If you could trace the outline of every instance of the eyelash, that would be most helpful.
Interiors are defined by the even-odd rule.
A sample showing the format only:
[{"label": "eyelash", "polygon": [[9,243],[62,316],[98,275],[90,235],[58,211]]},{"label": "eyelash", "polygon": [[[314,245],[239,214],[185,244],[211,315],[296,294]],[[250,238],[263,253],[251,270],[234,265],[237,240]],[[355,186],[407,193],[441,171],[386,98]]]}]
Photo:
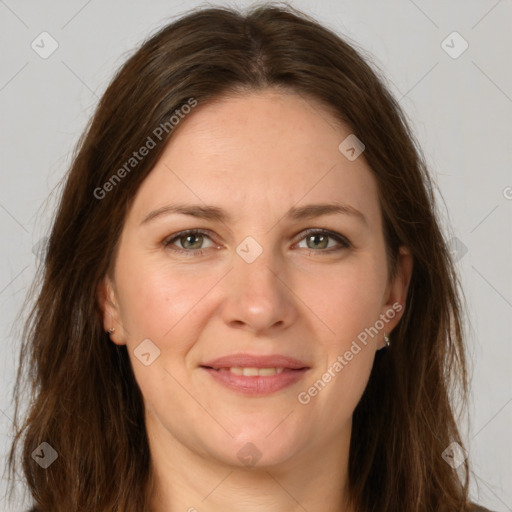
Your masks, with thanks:
[{"label": "eyelash", "polygon": [[[342,246],[326,249],[305,249],[309,251],[309,256],[312,253],[330,253],[345,249],[352,247],[352,245],[348,239],[338,233],[323,229],[310,228],[303,232],[302,237],[297,243],[312,235],[320,235],[327,236],[338,242]],[[190,229],[178,233],[161,241],[164,247],[176,252],[190,256],[198,257],[204,255],[205,249],[184,249],[174,246],[172,243],[188,235],[201,235],[206,236],[211,239],[209,232],[197,229]]]}]

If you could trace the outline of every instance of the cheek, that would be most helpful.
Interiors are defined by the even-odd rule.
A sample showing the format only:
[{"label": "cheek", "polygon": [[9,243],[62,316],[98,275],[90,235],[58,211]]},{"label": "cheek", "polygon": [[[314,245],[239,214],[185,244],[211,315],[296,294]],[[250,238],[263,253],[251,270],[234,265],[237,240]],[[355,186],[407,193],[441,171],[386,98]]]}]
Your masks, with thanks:
[{"label": "cheek", "polygon": [[116,271],[116,280],[121,307],[122,321],[128,334],[128,344],[135,345],[140,339],[149,338],[163,348],[172,342],[174,350],[179,350],[178,339],[186,343],[186,339],[183,335],[188,332],[190,337],[200,324],[199,316],[203,299],[220,278],[215,271],[199,273],[190,267],[182,266],[173,266],[160,255],[154,258],[139,255],[134,251],[133,255],[119,260]]},{"label": "cheek", "polygon": [[[201,333],[201,316],[205,314],[202,298],[218,279],[211,275],[194,276],[192,272],[181,271],[161,258],[159,262],[147,257],[137,259],[136,253],[134,257],[127,257],[119,261],[116,271],[116,280],[122,315],[122,322],[127,334],[126,342],[136,379],[146,402],[153,410],[163,410],[171,402],[176,411],[186,412],[186,407],[181,411],[182,404],[190,404],[186,393],[178,383],[187,381],[187,370],[183,363],[185,357]],[[137,360],[136,351],[141,342],[148,339],[159,349],[158,357],[148,367]]]},{"label": "cheek", "polygon": [[121,277],[118,281],[119,294],[122,299],[122,319],[131,341],[141,336],[160,338],[173,324],[173,318],[181,308],[179,302],[176,305],[176,309],[169,307],[176,295],[183,298],[182,294],[171,294],[171,285],[164,274],[147,269],[139,268],[123,275],[128,277]]},{"label": "cheek", "polygon": [[313,310],[329,329],[331,335],[326,338],[332,340],[331,344],[341,350],[366,328],[372,326],[378,318],[382,307],[381,301],[385,285],[384,276],[379,269],[370,264],[362,264],[354,260],[354,264],[348,264],[342,267],[335,273],[331,271],[319,274],[315,280],[315,287],[311,287],[311,283],[307,278],[303,282],[303,289],[311,289],[315,291],[307,295],[306,304]]},{"label": "cheek", "polygon": [[378,338],[370,328],[374,326],[381,312],[381,300],[385,285],[385,274],[368,259],[367,264],[347,266],[337,277],[324,284],[325,291],[321,311],[325,314],[324,321],[334,333],[324,338],[326,357],[325,365],[320,371],[320,381],[318,387],[325,386],[320,393],[324,396],[320,399],[328,410],[335,411],[331,414],[339,420],[335,423],[341,425],[352,414],[365,389],[372,370],[375,353],[375,344]]}]

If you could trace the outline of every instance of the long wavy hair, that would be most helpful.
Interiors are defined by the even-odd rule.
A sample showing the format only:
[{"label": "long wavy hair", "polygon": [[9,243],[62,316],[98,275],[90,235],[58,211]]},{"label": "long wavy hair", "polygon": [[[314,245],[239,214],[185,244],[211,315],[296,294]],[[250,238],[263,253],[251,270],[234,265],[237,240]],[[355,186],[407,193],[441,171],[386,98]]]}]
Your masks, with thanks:
[{"label": "long wavy hair", "polygon": [[[458,428],[458,406],[467,402],[468,389],[463,316],[465,302],[458,277],[438,220],[439,212],[434,200],[436,189],[409,124],[396,99],[391,95],[379,70],[360,49],[294,8],[266,4],[243,13],[229,8],[195,9],[156,32],[127,60],[110,83],[74,153],[50,235],[38,285],[23,332],[15,393],[15,434],[9,457],[9,474],[14,476],[20,463],[35,505],[44,512],[103,511],[141,512],[149,510],[151,483],[151,461],[145,427],[142,395],[135,380],[126,348],[110,342],[104,331],[97,293],[99,283],[110,270],[126,214],[138,189],[157,161],[173,132],[172,128],[153,138],[155,147],[103,195],[98,192],[159,126],[169,123],[170,116],[193,98],[200,105],[226,94],[280,88],[320,102],[366,144],[364,156],[378,183],[390,274],[395,275],[398,247],[404,244],[412,253],[414,264],[404,315],[393,332],[391,349],[378,351],[367,387],[354,412],[349,459],[349,487],[351,500],[358,512],[460,512],[468,510],[469,466],[467,460],[455,471],[441,455],[453,441],[464,447]],[[56,461],[44,470],[31,455],[45,441],[59,453]]]}]

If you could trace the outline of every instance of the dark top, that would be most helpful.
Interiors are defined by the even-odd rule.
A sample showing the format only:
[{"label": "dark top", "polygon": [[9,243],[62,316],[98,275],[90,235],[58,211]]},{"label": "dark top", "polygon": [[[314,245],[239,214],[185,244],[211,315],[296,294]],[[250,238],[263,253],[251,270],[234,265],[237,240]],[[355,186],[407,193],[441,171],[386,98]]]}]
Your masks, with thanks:
[{"label": "dark top", "polygon": [[[473,504],[471,510],[470,508],[470,512],[493,512],[476,504]],[[35,507],[31,509],[27,512],[43,512]]]}]

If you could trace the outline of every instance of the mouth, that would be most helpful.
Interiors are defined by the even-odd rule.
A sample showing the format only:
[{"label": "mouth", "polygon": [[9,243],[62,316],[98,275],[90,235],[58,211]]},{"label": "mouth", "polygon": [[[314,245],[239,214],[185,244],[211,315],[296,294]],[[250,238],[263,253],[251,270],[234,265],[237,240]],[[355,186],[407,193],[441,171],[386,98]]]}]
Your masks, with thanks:
[{"label": "mouth", "polygon": [[307,364],[296,359],[281,355],[271,356],[255,356],[244,354],[229,355],[199,366],[205,371],[218,383],[231,390],[247,395],[254,395],[261,396],[270,394],[292,385],[301,380],[310,368]]},{"label": "mouth", "polygon": [[237,367],[215,368],[204,366],[202,367],[204,368],[217,371],[222,372],[228,371],[235,375],[242,375],[246,377],[270,376],[282,373],[284,371],[296,371],[302,369],[295,369],[279,367],[264,368],[248,367]]},{"label": "mouth", "polygon": [[292,357],[278,354],[274,355],[254,355],[243,353],[238,353],[220,357],[210,361],[204,362],[202,366],[216,370],[233,368],[237,369],[260,370],[293,370],[310,368],[305,362]]}]

